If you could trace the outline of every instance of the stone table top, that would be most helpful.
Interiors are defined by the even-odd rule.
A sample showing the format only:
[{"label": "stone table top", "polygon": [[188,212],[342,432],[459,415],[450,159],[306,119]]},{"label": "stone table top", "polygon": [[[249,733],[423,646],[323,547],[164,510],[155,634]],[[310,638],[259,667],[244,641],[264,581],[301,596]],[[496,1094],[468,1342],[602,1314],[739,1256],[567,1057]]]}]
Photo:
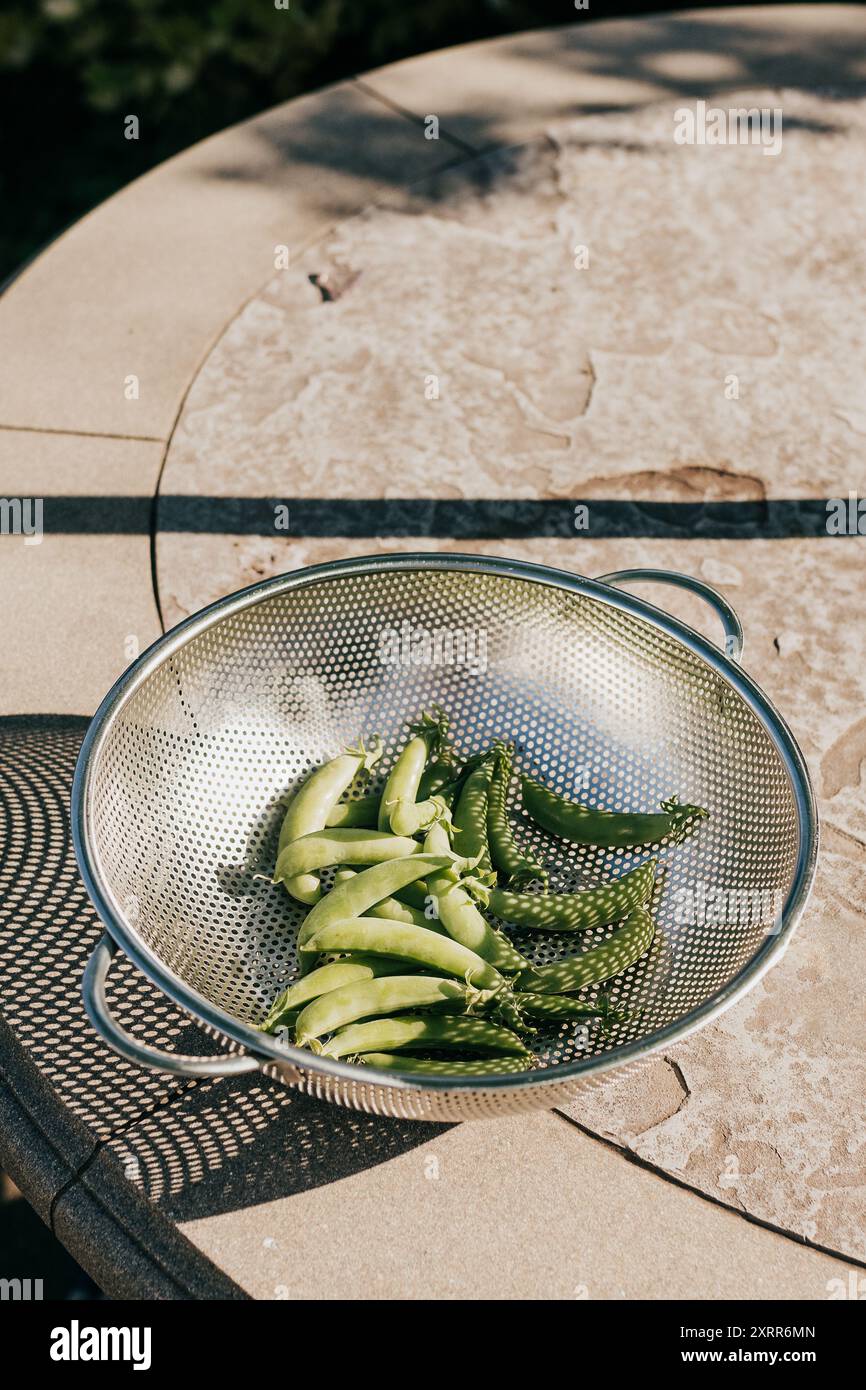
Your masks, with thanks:
[{"label": "stone table top", "polygon": [[[15,840],[26,885],[1,964],[28,1005],[5,1010],[4,1160],[57,1232],[109,1291],[293,1298],[298,1266],[334,1296],[828,1297],[829,1282],[866,1265],[866,1122],[863,1105],[863,911],[866,859],[864,671],[858,611],[865,539],[828,533],[826,501],[857,490],[864,433],[862,192],[866,170],[866,20],[853,5],[765,7],[572,25],[416,58],[294,102],[201,144],[129,187],[56,242],[0,299],[0,342],[15,349],[0,389],[0,492],[46,498],[42,545],[4,536],[0,553],[11,651],[0,695],[13,798],[31,833]],[[209,601],[267,575],[342,556],[407,549],[472,551],[533,559],[590,575],[642,564],[695,573],[720,588],[744,621],[747,668],[788,720],[813,772],[824,832],[816,891],[785,959],[738,1007],[646,1068],[552,1113],[439,1130],[341,1112],[259,1079],[196,1084],[141,1073],[102,1048],[72,997],[98,927],[66,849],[60,876],[33,851],[33,797],[49,831],[64,837],[66,778],[87,716],[125,664],[160,632]],[[676,112],[701,100],[718,107],[782,110],[782,148],[677,144]],[[119,970],[116,1006],[188,1049],[195,1030],[130,968]],[[706,613],[687,595],[651,597],[713,637]],[[63,1027],[45,1027],[45,931]],[[468,1205],[487,1213],[485,1241],[466,1239]],[[590,529],[575,533],[569,518],[576,502],[589,507]],[[290,531],[274,529],[275,504],[289,505]]]}]

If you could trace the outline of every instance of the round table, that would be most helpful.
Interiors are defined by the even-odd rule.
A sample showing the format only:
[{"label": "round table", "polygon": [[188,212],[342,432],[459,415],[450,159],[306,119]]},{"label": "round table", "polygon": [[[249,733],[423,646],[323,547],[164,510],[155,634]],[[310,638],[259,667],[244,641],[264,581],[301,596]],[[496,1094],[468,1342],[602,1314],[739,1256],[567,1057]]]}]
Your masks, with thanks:
[{"label": "round table", "polygon": [[[53,243],[0,299],[0,445],[5,496],[43,499],[43,536],[4,535],[0,548],[7,655],[0,698],[2,765],[0,1159],[38,1211],[105,1291],[116,1296],[295,1298],[317,1287],[336,1297],[826,1297],[833,1281],[866,1263],[861,1086],[864,862],[866,857],[864,674],[856,626],[865,544],[849,505],[865,433],[861,189],[866,159],[866,20],[853,5],[713,10],[534,32],[412,59],[302,98],[204,142],[134,183]],[[428,1127],[340,1111],[259,1078],[194,1083],[140,1070],[110,1053],[85,1021],[79,976],[100,929],[76,872],[68,831],[69,780],[87,718],[118,673],[164,629],[212,599],[268,575],[345,555],[404,550],[471,550],[535,559],[590,575],[640,565],[690,571],[719,586],[744,620],[747,667],[788,718],[812,766],[823,819],[823,854],[815,895],[783,964],[724,1018],[647,1068],[559,1111],[455,1127]],[[188,1020],[122,960],[111,974],[112,1007],[142,1039],[187,1051],[212,1047]],[[674,138],[684,120],[749,108],[782,113],[781,142],[694,143]],[[688,596],[671,593],[669,608],[713,636]],[[828,498],[847,502],[841,535],[828,528]]]}]

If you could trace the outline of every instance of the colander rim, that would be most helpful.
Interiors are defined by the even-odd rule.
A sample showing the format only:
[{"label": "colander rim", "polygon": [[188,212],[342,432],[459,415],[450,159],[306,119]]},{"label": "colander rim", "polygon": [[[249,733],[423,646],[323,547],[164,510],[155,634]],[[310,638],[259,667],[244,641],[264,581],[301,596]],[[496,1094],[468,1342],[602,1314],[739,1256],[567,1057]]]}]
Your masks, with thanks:
[{"label": "colander rim", "polygon": [[[610,1071],[648,1058],[706,1025],[742,998],[784,954],[807,901],[814,878],[818,845],[818,821],[815,799],[805,759],[787,723],[754,679],[714,644],[686,624],[642,598],[582,575],[526,560],[458,552],[388,552],[306,566],[242,588],[207,605],[161,635],[121,675],[103,698],[87,729],[76,764],[71,797],[72,839],[83,882],[103,924],[135,965],[174,1002],[213,1031],[239,1044],[267,1065],[327,1075],[358,1086],[378,1085],[418,1092],[492,1093],[555,1085]],[[127,923],[101,870],[90,818],[94,769],[112,723],[147,678],[177,651],[211,627],[230,616],[289,591],[320,582],[366,574],[421,570],[472,572],[530,581],[594,599],[651,623],[702,659],[742,697],[762,725],[783,763],[793,793],[798,823],[797,862],[776,931],[769,934],[732,980],[700,1004],[666,1026],[596,1056],[500,1077],[412,1077],[319,1056],[280,1042],[213,1004],[176,975]]]}]

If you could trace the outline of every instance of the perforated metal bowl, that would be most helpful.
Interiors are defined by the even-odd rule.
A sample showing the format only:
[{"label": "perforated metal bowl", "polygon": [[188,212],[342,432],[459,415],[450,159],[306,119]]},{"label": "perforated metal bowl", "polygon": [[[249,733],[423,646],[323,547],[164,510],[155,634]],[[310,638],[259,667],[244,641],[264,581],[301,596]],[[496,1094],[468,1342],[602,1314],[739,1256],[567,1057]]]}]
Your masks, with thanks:
[{"label": "perforated metal bowl", "polygon": [[[737,663],[743,639],[737,618],[721,596],[700,581],[659,571],[625,571],[598,582],[537,565],[475,556],[410,554],[353,560],[292,573],[222,600],[165,635],[123,675],[97,712],[82,747],[73,790],[74,839],[82,874],[108,931],[88,965],[83,989],[91,1020],[103,1036],[126,1057],[176,1073],[206,1077],[259,1070],[315,1095],[373,1112],[442,1121],[552,1105],[619,1067],[640,1062],[710,1020],[742,995],[783,952],[812,883],[818,833],[804,759],[782,719]],[[402,744],[405,720],[436,702],[448,711],[458,748],[470,754],[498,735],[517,744],[519,764],[559,790],[605,808],[648,809],[672,794],[710,809],[711,816],[685,844],[660,851],[663,871],[654,906],[659,932],[652,951],[615,984],[614,1001],[629,1018],[611,1031],[562,1024],[537,1034],[538,1068],[522,1076],[418,1080],[312,1055],[258,1032],[255,1026],[295,968],[294,939],[302,908],[255,874],[271,872],[283,798],[315,765],[364,733],[380,732],[389,756]],[[104,980],[116,945],[230,1050],[224,1057],[186,1057],[147,1048],[124,1032],[107,1009]],[[725,627],[726,652],[643,600],[615,590],[614,581],[650,578],[691,588],[713,604]],[[520,831],[548,859],[556,889],[586,886],[645,857],[648,851],[596,850],[563,844],[524,823]],[[597,943],[610,928],[573,939],[525,933],[515,939],[538,962]]]}]

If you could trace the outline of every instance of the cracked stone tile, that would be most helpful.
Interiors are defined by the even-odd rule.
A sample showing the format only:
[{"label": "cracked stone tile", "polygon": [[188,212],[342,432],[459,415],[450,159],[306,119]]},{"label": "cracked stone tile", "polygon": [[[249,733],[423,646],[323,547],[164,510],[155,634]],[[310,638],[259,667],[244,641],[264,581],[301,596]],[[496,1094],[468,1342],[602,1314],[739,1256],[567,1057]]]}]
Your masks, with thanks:
[{"label": "cracked stone tile", "polygon": [[[292,261],[229,325],[194,381],[167,456],[165,492],[234,495],[448,496],[551,497],[606,494],[657,497],[845,496],[852,485],[863,367],[864,252],[851,187],[866,175],[866,102],[786,91],[731,92],[729,103],[782,107],[787,124],[781,155],[767,159],[757,147],[683,147],[672,142],[674,103],[574,119],[524,148],[496,153],[416,185],[408,205],[369,207]],[[576,266],[581,246],[589,264]]]}]

